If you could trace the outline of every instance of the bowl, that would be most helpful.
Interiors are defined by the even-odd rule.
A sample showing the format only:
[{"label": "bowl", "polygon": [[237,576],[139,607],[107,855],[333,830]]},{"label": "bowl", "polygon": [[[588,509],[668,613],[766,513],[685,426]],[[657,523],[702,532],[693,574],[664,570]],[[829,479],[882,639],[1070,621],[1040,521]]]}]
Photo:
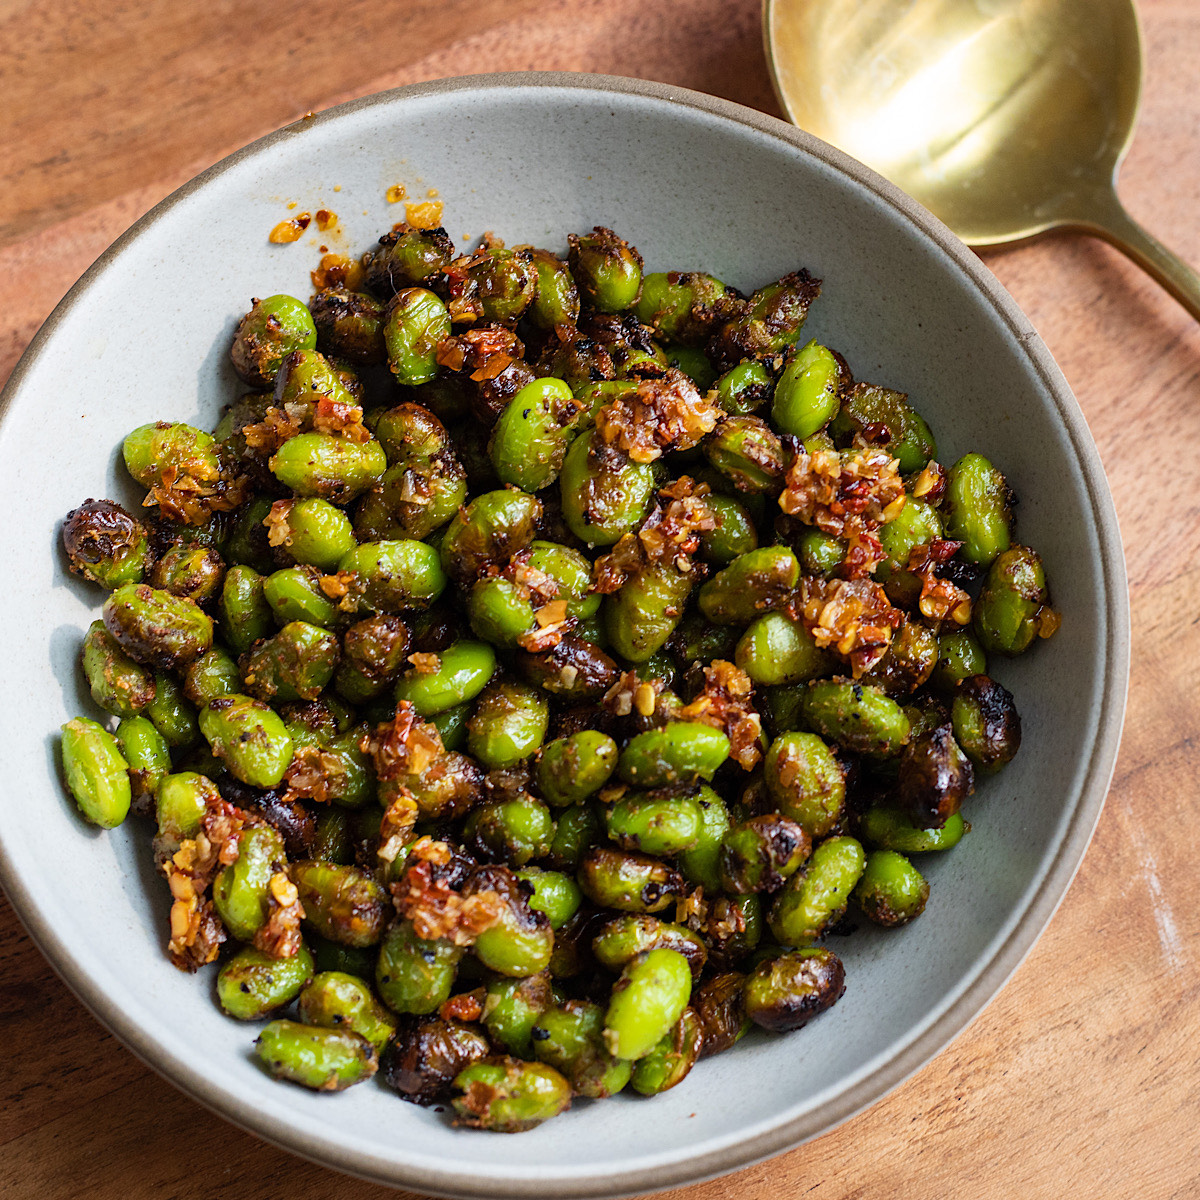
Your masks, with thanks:
[{"label": "bowl", "polygon": [[[301,1155],[370,1179],[436,1194],[476,1197],[590,1197],[663,1189],[744,1166],[821,1133],[878,1099],[947,1045],[999,990],[1049,920],[1080,862],[1102,805],[1117,750],[1128,676],[1128,599],[1117,520],[1095,448],[1075,399],[1033,328],[989,272],[933,217],[869,169],[791,126],[721,100],[662,85],[586,75],[522,74],[449,79],[365,98],[281,129],[216,165],[157,206],[106,252],[49,317],[3,394],[0,452],[9,585],[1,592],[7,683],[0,691],[9,795],[0,829],[0,879],[35,941],[75,993],[129,1048],[191,1096],[247,1129]],[[309,292],[316,237],[278,246],[266,239],[291,202],[338,212],[347,247],[360,252],[403,214],[384,195],[398,181],[417,197],[436,187],[456,242],[491,230],[508,240],[563,247],[566,233],[605,223],[634,240],[651,269],[705,269],[746,290],[804,265],[826,281],[808,330],[846,355],[856,376],[907,391],[938,434],[943,462],[978,448],[1003,468],[1020,498],[1019,535],[1043,553],[1063,629],[1024,658],[995,665],[1024,714],[1025,743],[1017,760],[967,803],[973,831],[951,855],[923,859],[933,891],[925,918],[898,932],[864,930],[838,944],[849,978],[844,1000],[806,1030],[780,1039],[755,1033],[657,1099],[584,1103],[537,1130],[508,1139],[453,1129],[444,1116],[403,1103],[374,1083],[331,1097],[270,1081],[252,1059],[253,1030],[224,1017],[213,1003],[214,971],[185,976],[165,961],[166,890],[155,876],[140,822],[104,834],[83,824],[59,780],[57,728],[74,714],[93,712],[75,666],[83,632],[99,610],[100,591],[68,575],[57,541],[60,517],[87,496],[136,501],[120,466],[119,442],[132,427],[163,417],[211,426],[237,388],[227,360],[231,332],[252,295]]]}]

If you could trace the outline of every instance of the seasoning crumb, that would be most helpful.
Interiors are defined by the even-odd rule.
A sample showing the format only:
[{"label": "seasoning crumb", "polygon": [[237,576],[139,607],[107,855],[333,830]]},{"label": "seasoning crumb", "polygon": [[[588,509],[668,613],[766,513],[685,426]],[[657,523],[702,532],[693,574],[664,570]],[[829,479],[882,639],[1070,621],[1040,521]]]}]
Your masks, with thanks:
[{"label": "seasoning crumb", "polygon": [[397,203],[405,199],[407,195],[407,190],[404,184],[398,183],[389,187],[386,192],[386,199],[389,204]]},{"label": "seasoning crumb", "polygon": [[439,189],[435,188],[429,188],[426,194],[428,198],[433,199],[439,197],[440,195]]},{"label": "seasoning crumb", "polygon": [[279,222],[271,231],[269,235],[269,242],[276,244],[284,244],[293,243],[299,240],[309,225],[312,219],[309,213],[305,212],[299,214],[295,217]]},{"label": "seasoning crumb", "polygon": [[407,224],[413,228],[422,229],[433,229],[439,227],[442,221],[443,206],[440,201],[426,201],[418,203],[406,203],[405,208]]},{"label": "seasoning crumb", "polygon": [[342,189],[341,185],[334,185],[332,190],[336,193],[340,193]]},{"label": "seasoning crumb", "polygon": [[293,210],[298,206],[298,202],[292,201],[287,204],[287,208],[289,211]]},{"label": "seasoning crumb", "polygon": [[323,208],[316,212],[315,217],[318,230],[325,231],[337,223],[338,218],[336,213]]}]

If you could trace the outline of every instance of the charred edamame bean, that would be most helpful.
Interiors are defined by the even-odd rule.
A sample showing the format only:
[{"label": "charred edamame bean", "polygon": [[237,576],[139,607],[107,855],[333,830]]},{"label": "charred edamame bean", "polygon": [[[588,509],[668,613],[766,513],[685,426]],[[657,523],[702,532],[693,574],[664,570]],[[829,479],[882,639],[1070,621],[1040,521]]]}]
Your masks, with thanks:
[{"label": "charred edamame bean", "polygon": [[708,354],[720,369],[728,369],[745,359],[762,359],[781,352],[798,340],[810,307],[820,293],[820,282],[801,269],[755,292],[745,310],[732,316],[719,327],[708,344]]},{"label": "charred edamame bean", "polygon": [[150,560],[150,547],[145,527],[118,504],[108,500],[89,500],[68,514],[63,524],[62,541],[72,572],[111,590],[123,585],[141,583]]},{"label": "charred edamame bean", "polygon": [[780,814],[766,814],[732,825],[723,838],[719,868],[722,887],[728,894],[741,894],[776,890],[801,867],[811,850],[811,841],[807,832],[793,820]]},{"label": "charred edamame bean", "polygon": [[977,675],[963,681],[955,695],[951,710],[951,722],[955,740],[976,767],[987,774],[995,773],[1014,757],[1021,744],[1021,722],[1012,694],[1000,684],[985,675]]},{"label": "charred edamame bean", "polygon": [[318,497],[337,503],[348,502],[378,482],[387,467],[386,455],[377,441],[356,442],[327,433],[308,432],[298,434],[284,442],[270,459],[270,470],[279,482],[300,497]]},{"label": "charred edamame bean", "polygon": [[939,725],[913,740],[901,755],[896,796],[900,804],[916,824],[924,828],[941,827],[951,815],[958,811],[963,801],[974,789],[974,776],[971,763],[953,737],[949,723]]},{"label": "charred edamame bean", "polygon": [[864,869],[865,855],[861,845],[855,838],[840,836],[826,839],[816,847],[804,868],[791,878],[772,906],[769,921],[772,934],[781,945],[802,946],[825,933],[844,914],[850,896]]},{"label": "charred edamame bean", "polygon": [[703,586],[698,593],[699,610],[711,621],[718,624],[747,625],[766,612],[781,606],[799,582],[800,570],[798,560],[789,548],[775,546],[752,550],[738,557]]},{"label": "charred edamame bean", "polygon": [[469,583],[490,565],[504,563],[532,542],[544,508],[537,498],[515,488],[505,488],[480,495],[458,513],[450,523],[441,543],[441,562],[447,576],[460,583]]},{"label": "charred edamame bean", "polygon": [[668,948],[682,954],[688,962],[695,980],[699,980],[708,958],[708,952],[702,939],[684,926],[664,921],[646,914],[631,914],[613,918],[600,927],[591,942],[591,947],[597,961],[612,971],[620,972],[637,954],[659,948]]},{"label": "charred edamame bean", "polygon": [[469,848],[481,858],[505,863],[519,868],[533,859],[543,857],[549,853],[554,830],[554,822],[546,805],[528,794],[522,794],[508,799],[492,801],[477,808],[470,814],[463,828],[463,837]]},{"label": "charred edamame bean", "polygon": [[487,1038],[479,1030],[456,1021],[426,1015],[404,1024],[381,1056],[381,1077],[401,1098],[420,1105],[432,1105],[450,1101],[452,1096],[454,1079],[471,1063],[486,1057],[493,1052]]},{"label": "charred edamame bean", "polygon": [[510,678],[489,684],[477,700],[474,713],[468,722],[468,751],[487,768],[502,768],[511,766],[533,755],[540,748],[548,726],[549,714],[548,705],[540,693]]},{"label": "charred edamame bean", "polygon": [[293,864],[289,873],[298,891],[308,921],[328,940],[355,947],[370,946],[380,942],[390,907],[388,892],[373,878],[358,868],[312,860]]},{"label": "charred edamame bean", "polygon": [[757,685],[780,686],[802,683],[821,676],[831,669],[834,661],[828,652],[819,648],[802,622],[778,612],[769,612],[752,621],[736,645],[734,657],[736,663]]},{"label": "charred edamame bean", "polygon": [[847,389],[843,396],[840,411],[829,428],[835,442],[840,448],[850,445],[854,437],[869,430],[877,436],[883,434],[886,448],[898,461],[900,471],[907,474],[921,470],[937,454],[937,447],[928,425],[910,404],[904,394],[867,383],[858,383]]},{"label": "charred edamame bean", "polygon": [[257,643],[241,660],[240,671],[247,691],[263,701],[315,700],[333,677],[340,655],[338,639],[327,630],[303,621],[293,621],[284,626],[274,637]]},{"label": "charred edamame bean", "polygon": [[213,639],[213,620],[192,601],[144,585],[126,584],[112,592],[104,605],[103,621],[109,632],[131,658],[164,671],[182,668],[209,649]]},{"label": "charred edamame bean", "polygon": [[499,480],[532,493],[548,486],[558,477],[568,446],[574,435],[580,408],[567,384],[555,378],[542,378],[525,385],[507,405],[494,427],[489,445],[489,452]]},{"label": "charred edamame bean", "polygon": [[314,965],[310,951],[302,943],[296,953],[288,957],[275,958],[251,946],[245,946],[221,968],[217,981],[218,1000],[227,1015],[243,1021],[260,1020],[289,1004],[297,997],[314,974]]},{"label": "charred edamame bean", "polygon": [[524,976],[538,974],[549,966],[554,939],[549,920],[543,913],[530,907],[517,876],[508,867],[492,865],[476,869],[463,887],[464,896],[492,893],[500,902],[498,922],[478,934],[474,947],[475,955],[483,965],[500,974],[508,976]]},{"label": "charred edamame bean", "polygon": [[155,697],[155,675],[127,655],[101,621],[94,621],[90,627],[83,643],[81,665],[93,699],[104,710],[119,717],[133,717],[144,709]]},{"label": "charred edamame bean", "polygon": [[571,1085],[559,1072],[546,1064],[523,1061],[510,1057],[484,1059],[471,1063],[454,1079],[454,1087],[463,1094],[452,1101],[458,1124],[481,1129],[511,1133],[529,1130],[567,1110],[571,1102]]},{"label": "charred edamame bean", "polygon": [[595,845],[585,853],[579,866],[578,881],[585,895],[599,906],[626,912],[656,913],[666,909],[684,890],[684,880],[680,874],[658,860],[647,856]]},{"label": "charred edamame bean", "polygon": [[845,991],[845,971],[840,959],[826,947],[797,949],[762,962],[747,977],[744,986],[745,1010],[747,1016],[758,1025],[777,1032],[785,1032],[801,1028],[813,1018],[833,1005]]},{"label": "charred edamame bean", "polygon": [[677,1085],[686,1077],[700,1057],[704,1042],[704,1033],[699,1016],[693,1009],[686,1007],[679,1020],[649,1052],[633,1064],[630,1085],[639,1094],[647,1096],[657,1095]]},{"label": "charred edamame bean", "polygon": [[898,927],[914,919],[924,911],[930,892],[929,884],[906,857],[894,850],[875,850],[868,854],[864,870],[854,893],[854,898],[865,916],[874,923],[889,928]]},{"label": "charred edamame bean", "polygon": [[569,268],[582,298],[596,310],[603,313],[616,313],[632,307],[641,295],[643,261],[638,251],[609,229],[597,225],[591,235],[569,235]]},{"label": "charred edamame bean", "polygon": [[283,839],[271,826],[247,826],[237,837],[238,858],[222,869],[212,884],[213,902],[227,929],[239,941],[250,942],[269,915],[268,890],[273,876],[281,872],[286,863]]},{"label": "charred edamame bean", "polygon": [[271,1075],[317,1091],[339,1091],[371,1077],[378,1068],[378,1051],[368,1040],[352,1030],[321,1028],[282,1019],[269,1022],[256,1038],[257,1056]]},{"label": "charred edamame bean", "polygon": [[970,453],[959,459],[948,472],[945,497],[946,527],[947,536],[963,543],[961,552],[966,561],[987,566],[1009,548],[1011,517],[1009,488],[1003,475],[982,455]]},{"label": "charred edamame bean", "polygon": [[704,452],[708,460],[740,493],[777,493],[784,483],[785,460],[781,441],[765,422],[752,415],[726,417],[705,441]]}]

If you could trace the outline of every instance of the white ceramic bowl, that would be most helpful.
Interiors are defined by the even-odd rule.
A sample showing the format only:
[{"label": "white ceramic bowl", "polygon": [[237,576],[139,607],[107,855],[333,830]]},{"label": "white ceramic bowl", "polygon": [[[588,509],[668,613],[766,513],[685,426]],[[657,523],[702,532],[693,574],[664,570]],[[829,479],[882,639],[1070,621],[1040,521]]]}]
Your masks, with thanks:
[{"label": "white ceramic bowl", "polygon": [[[734,1169],[820,1133],[877,1099],[944,1047],[987,1003],[1026,954],[1066,890],[1097,820],[1116,754],[1127,683],[1128,617],[1123,558],[1110,494],[1078,406],[1038,336],[991,274],[935,219],[863,166],[784,123],[720,100],[655,84],[590,76],[518,75],[446,80],[359,100],[272,134],[199,176],[144,217],[88,271],[40,331],[4,393],[0,451],[6,587],[0,591],[0,627],[9,630],[0,698],[8,795],[0,822],[0,879],[39,946],[85,1004],[137,1054],[194,1097],[265,1138],[334,1167],[423,1191],[475,1197],[596,1196],[659,1189]],[[439,189],[453,238],[493,230],[508,240],[563,247],[566,232],[608,224],[636,242],[651,269],[706,269],[747,290],[804,264],[826,281],[808,330],[846,355],[856,376],[906,390],[937,432],[943,462],[977,448],[1001,465],[1020,497],[1019,535],[1043,553],[1063,625],[1057,638],[995,672],[1017,696],[1026,731],[1020,758],[968,802],[973,831],[951,855],[923,859],[933,893],[924,919],[897,933],[865,930],[838,944],[849,978],[845,999],[807,1030],[781,1039],[755,1034],[659,1099],[585,1103],[537,1130],[511,1139],[465,1132],[371,1084],[332,1097],[271,1082],[251,1059],[252,1029],[224,1018],[213,1002],[213,971],[191,978],[169,967],[163,953],[166,901],[139,821],[109,835],[84,826],[58,780],[57,727],[90,707],[75,666],[82,633],[99,608],[100,592],[68,575],[57,542],[60,517],[87,496],[132,499],[118,464],[121,437],[142,422],[169,417],[211,426],[236,389],[227,354],[232,328],[253,294],[308,293],[315,246],[270,246],[266,237],[289,201],[336,210],[358,251],[402,215],[383,198],[393,182]]]}]

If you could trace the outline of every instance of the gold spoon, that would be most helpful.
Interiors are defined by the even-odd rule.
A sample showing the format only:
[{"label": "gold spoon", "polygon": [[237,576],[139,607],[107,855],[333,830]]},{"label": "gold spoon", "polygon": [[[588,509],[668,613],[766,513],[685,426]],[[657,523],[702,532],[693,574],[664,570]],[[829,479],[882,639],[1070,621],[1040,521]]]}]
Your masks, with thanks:
[{"label": "gold spoon", "polygon": [[1195,317],[1200,320],[1200,275],[1132,220],[1116,196],[1116,176],[1132,137],[1139,104],[1142,67],[1141,35],[1133,0],[764,0],[764,29],[769,67],[782,107],[792,122],[868,164],[921,202],[971,246],[995,246],[1059,228],[1084,231],[1111,242],[1162,284]]}]

